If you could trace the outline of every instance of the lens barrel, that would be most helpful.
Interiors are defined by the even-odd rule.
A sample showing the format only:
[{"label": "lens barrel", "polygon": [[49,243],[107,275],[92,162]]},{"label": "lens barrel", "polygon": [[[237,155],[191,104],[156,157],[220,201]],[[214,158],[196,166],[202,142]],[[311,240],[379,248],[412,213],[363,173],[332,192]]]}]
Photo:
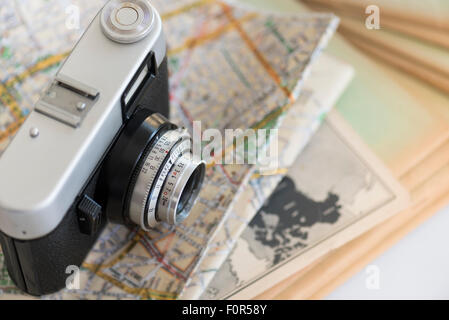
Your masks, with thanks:
[{"label": "lens barrel", "polygon": [[193,157],[191,148],[192,144],[190,136],[186,130],[178,128],[162,116],[158,114],[150,114],[144,110],[139,110],[128,122],[111,151],[105,166],[107,201],[106,212],[109,219],[117,223],[136,224],[145,230],[153,228],[162,222],[170,224],[176,224],[184,220],[189,214],[202,186],[205,173],[205,163]]},{"label": "lens barrel", "polygon": [[[131,220],[145,229],[155,227],[159,222],[163,221],[170,224],[176,224],[188,215],[177,215],[177,208],[166,204],[179,203],[182,194],[190,178],[201,181],[204,176],[204,164],[200,161],[194,160],[191,154],[191,144],[190,137],[186,131],[182,129],[166,131],[148,150],[145,155],[139,171],[131,198],[129,213]],[[193,201],[197,194],[192,191],[186,190],[187,194],[183,196]]]}]

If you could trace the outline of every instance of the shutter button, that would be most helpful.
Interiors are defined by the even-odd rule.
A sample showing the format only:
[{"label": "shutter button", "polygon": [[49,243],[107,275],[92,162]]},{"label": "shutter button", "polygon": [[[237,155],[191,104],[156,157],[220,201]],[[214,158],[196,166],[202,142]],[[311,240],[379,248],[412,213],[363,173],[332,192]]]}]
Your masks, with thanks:
[{"label": "shutter button", "polygon": [[101,15],[101,26],[104,33],[111,40],[121,43],[134,43],[144,38],[151,30],[154,19],[154,11],[150,4],[145,0],[111,0],[103,9]]},{"label": "shutter button", "polygon": [[134,9],[129,7],[125,7],[118,10],[116,18],[119,24],[126,26],[132,25],[133,24],[137,21],[139,16],[138,12]]}]

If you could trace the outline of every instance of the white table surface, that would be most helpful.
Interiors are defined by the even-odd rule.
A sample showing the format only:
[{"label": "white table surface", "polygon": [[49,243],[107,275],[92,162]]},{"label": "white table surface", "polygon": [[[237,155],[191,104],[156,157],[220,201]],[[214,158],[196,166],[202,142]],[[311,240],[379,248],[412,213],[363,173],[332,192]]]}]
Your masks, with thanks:
[{"label": "white table surface", "polygon": [[326,299],[449,299],[449,206],[436,214],[402,239],[392,247],[372,262],[360,272],[355,275],[329,295]]}]

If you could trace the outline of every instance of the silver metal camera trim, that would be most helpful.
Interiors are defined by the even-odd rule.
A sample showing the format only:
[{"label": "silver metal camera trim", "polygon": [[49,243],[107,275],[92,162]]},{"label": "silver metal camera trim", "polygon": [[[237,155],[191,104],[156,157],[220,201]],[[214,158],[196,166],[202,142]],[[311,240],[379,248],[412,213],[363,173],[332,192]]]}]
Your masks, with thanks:
[{"label": "silver metal camera trim", "polygon": [[157,214],[157,205],[162,187],[171,168],[176,161],[184,154],[190,152],[190,142],[187,140],[185,140],[176,146],[174,152],[170,156],[168,163],[163,168],[157,179],[154,184],[151,194],[148,195],[148,208],[145,214],[145,225],[141,227],[145,230],[149,230],[150,228],[154,228],[159,222]]},{"label": "silver metal camera trim", "polygon": [[[169,131],[165,133],[151,150],[144,162],[137,178],[130,201],[129,216],[131,220],[145,230],[147,230],[151,227],[155,227],[158,223],[155,213],[155,207],[150,204],[154,201],[157,201],[160,191],[160,187],[164,182],[171,168],[178,158],[184,153],[190,153],[190,136],[183,130],[177,130],[175,131]],[[145,211],[149,201],[148,212]],[[168,159],[165,157],[169,154]]]},{"label": "silver metal camera trim", "polygon": [[99,95],[99,91],[66,76],[58,76],[45,92],[35,106],[35,110],[48,116],[72,126],[75,128],[79,127],[86,116],[95,103]]},{"label": "silver metal camera trim", "polygon": [[[100,15],[97,15],[70,55],[60,69],[56,77],[67,77],[98,91],[99,95],[95,103],[86,114],[80,126],[75,128],[37,111],[32,111],[7,149],[0,158],[0,231],[13,238],[27,240],[43,237],[53,231],[60,223],[110,144],[122,124],[122,114],[120,100],[122,94],[149,52],[154,51],[158,66],[163,60],[166,53],[166,46],[160,15],[154,10],[154,19],[150,33],[144,39],[132,44],[121,44],[113,41],[105,36],[100,25]],[[31,129],[38,129],[39,135],[33,138],[30,134]]]},{"label": "silver metal camera trim", "polygon": [[[132,1],[126,0],[111,0],[103,9],[100,16],[101,26],[103,31],[107,37],[114,41],[121,43],[132,43],[142,40],[150,32],[153,26],[154,18],[154,11],[155,11],[147,0],[136,0]],[[136,21],[129,25],[124,25],[119,22],[117,16],[118,12],[125,8],[132,8],[137,13]]]},{"label": "silver metal camera trim", "polygon": [[[185,154],[177,160],[170,171],[162,189],[162,193],[167,193],[167,201],[160,201],[163,199],[160,199],[157,205],[157,215],[159,219],[169,224],[176,224],[181,222],[186,218],[197,198],[200,189],[195,190],[190,196],[186,207],[183,208],[181,212],[177,212],[179,203],[188,181],[199,166],[202,166],[203,174],[205,170],[205,162],[194,158],[190,155]],[[181,168],[179,168],[178,174],[174,175],[173,174],[179,164],[183,164]],[[174,185],[171,189],[167,186],[170,181]]]}]

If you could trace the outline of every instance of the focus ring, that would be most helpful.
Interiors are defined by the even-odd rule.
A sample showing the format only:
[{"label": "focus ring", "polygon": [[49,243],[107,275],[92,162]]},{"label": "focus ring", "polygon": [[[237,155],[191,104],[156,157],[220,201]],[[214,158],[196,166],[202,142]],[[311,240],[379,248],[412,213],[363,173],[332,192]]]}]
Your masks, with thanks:
[{"label": "focus ring", "polygon": [[151,189],[151,195],[149,193],[145,209],[145,217],[146,227],[154,227],[159,221],[158,216],[156,211],[160,193],[165,180],[170,170],[176,162],[183,154],[190,153],[190,141],[184,140],[175,147],[169,158],[162,168],[157,176],[157,180],[153,181],[153,185]]},{"label": "focus ring", "polygon": [[[148,215],[146,211],[149,196],[153,188],[154,182],[160,179],[159,176],[165,166],[170,166],[171,168],[172,163],[169,163],[173,157],[179,157],[179,155],[174,155],[173,151],[180,142],[188,138],[182,131],[178,130],[166,131],[159,140],[152,146],[144,157],[144,161],[139,170],[132,194],[129,209],[129,216],[132,221],[145,229],[153,227],[157,224],[157,220]],[[165,170],[168,172],[169,168]]]}]

